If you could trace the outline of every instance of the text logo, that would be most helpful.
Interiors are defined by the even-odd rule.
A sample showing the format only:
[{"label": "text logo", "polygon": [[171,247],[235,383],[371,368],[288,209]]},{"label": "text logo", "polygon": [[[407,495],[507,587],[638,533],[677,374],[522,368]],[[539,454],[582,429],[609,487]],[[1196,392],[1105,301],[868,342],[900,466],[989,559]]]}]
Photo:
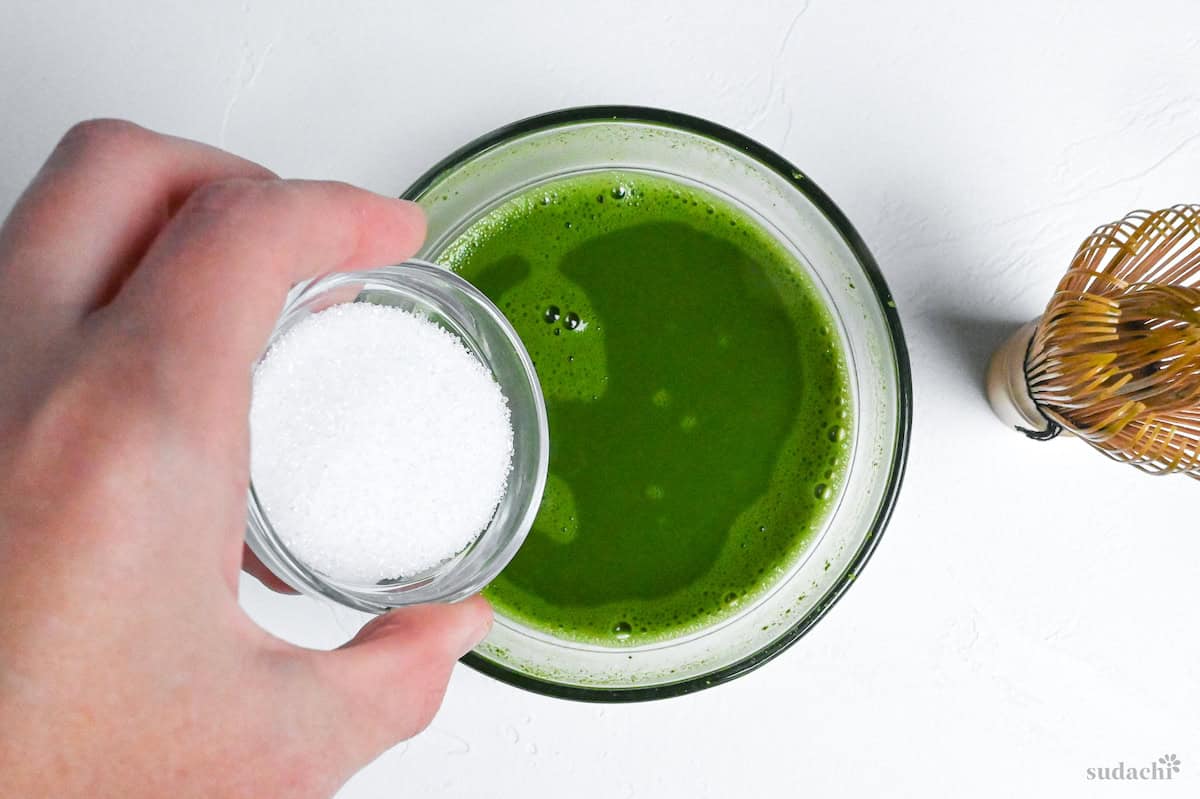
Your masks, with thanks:
[{"label": "text logo", "polygon": [[1164,755],[1152,761],[1147,765],[1135,764],[1127,765],[1124,761],[1120,761],[1114,765],[1099,767],[1091,767],[1086,769],[1086,779],[1091,780],[1123,780],[1135,781],[1158,780],[1171,780],[1180,771],[1181,763],[1177,756],[1173,753]]}]

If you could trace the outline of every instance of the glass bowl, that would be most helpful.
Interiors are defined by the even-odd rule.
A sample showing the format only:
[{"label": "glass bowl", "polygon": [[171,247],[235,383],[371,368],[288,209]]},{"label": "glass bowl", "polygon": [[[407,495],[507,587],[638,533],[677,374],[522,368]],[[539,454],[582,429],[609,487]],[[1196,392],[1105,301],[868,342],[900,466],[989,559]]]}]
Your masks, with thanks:
[{"label": "glass bowl", "polygon": [[859,576],[887,524],[902,479],[911,422],[911,373],[897,311],[878,267],[847,219],[806,174],[763,146],[735,132],[700,119],[666,111],[634,107],[589,107],[560,111],[520,121],[486,135],[455,152],[418,179],[403,197],[419,202],[427,212],[429,236],[420,256],[436,261],[442,251],[476,221],[509,198],[548,182],[581,173],[612,170],[649,173],[699,187],[749,215],[794,254],[826,301],[840,327],[854,403],[851,457],[840,499],[804,555],[769,592],[719,623],[686,636],[642,646],[600,646],[564,641],[499,614],[489,638],[464,659],[473,668],[511,684],[548,695],[589,701],[632,701],[680,695],[730,680],[772,659],[811,629]]},{"label": "glass bowl", "polygon": [[489,524],[467,549],[425,572],[371,584],[336,579],[306,566],[281,542],[258,499],[252,480],[248,498],[247,543],[255,554],[275,574],[301,593],[331,600],[362,611],[380,613],[394,607],[431,602],[454,602],[478,592],[510,562],[529,532],[542,497],[548,465],[548,437],[546,412],[540,385],[528,353],[507,319],[485,296],[460,277],[436,265],[414,260],[400,265],[365,271],[331,274],[300,285],[290,293],[267,348],[302,319],[337,303],[368,302],[397,307],[421,315],[454,334],[491,372],[508,400],[514,436],[511,469],[504,494]]}]

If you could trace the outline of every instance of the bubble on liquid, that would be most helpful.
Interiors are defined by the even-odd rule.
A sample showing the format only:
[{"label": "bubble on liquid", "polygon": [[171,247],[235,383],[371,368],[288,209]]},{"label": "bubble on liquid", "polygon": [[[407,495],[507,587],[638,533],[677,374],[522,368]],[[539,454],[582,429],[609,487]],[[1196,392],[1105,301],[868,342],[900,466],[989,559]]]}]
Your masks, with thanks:
[{"label": "bubble on liquid", "polygon": [[543,317],[546,323],[552,324],[558,321],[561,316],[561,311],[556,305],[550,305],[544,310]]},{"label": "bubble on liquid", "polygon": [[550,205],[553,200],[552,196],[548,193],[543,195],[541,199],[541,203],[543,206]]},{"label": "bubble on liquid", "polygon": [[845,430],[839,425],[836,424],[829,428],[827,435],[830,441],[835,443],[843,441],[845,438]]},{"label": "bubble on liquid", "polygon": [[825,479],[832,480],[834,476],[834,471],[831,469],[825,472]]},{"label": "bubble on liquid", "polygon": [[603,203],[604,201],[604,196],[603,194],[599,194],[598,196],[597,194],[597,199],[598,203]]},{"label": "bubble on liquid", "polygon": [[759,526],[759,528],[758,529],[760,533],[765,533],[767,529],[766,526]]},{"label": "bubble on liquid", "polygon": [[621,621],[614,625],[612,632],[614,636],[617,640],[627,640],[632,634],[632,627],[627,621]]},{"label": "bubble on liquid", "polygon": [[579,328],[581,323],[581,319],[578,314],[572,311],[566,315],[564,324],[568,330],[575,330]]},{"label": "bubble on liquid", "polygon": [[557,336],[561,335],[561,328],[556,327],[555,329],[554,327],[553,333],[556,337]]},{"label": "bubble on liquid", "polygon": [[731,591],[724,595],[723,600],[723,604],[727,607],[731,607],[735,606],[739,603],[740,599],[739,595],[735,592]]},{"label": "bubble on liquid", "polygon": [[573,363],[575,359],[573,355],[568,355],[568,362]]},{"label": "bubble on liquid", "polygon": [[828,499],[831,493],[829,487],[826,483],[818,483],[814,490],[814,494],[817,499],[822,500]]},{"label": "bubble on liquid", "polygon": [[571,229],[574,227],[573,226],[572,222],[568,221],[566,222],[565,223],[565,228],[567,229]]},{"label": "bubble on liquid", "polygon": [[620,200],[625,198],[629,192],[628,188],[623,184],[619,184],[611,189],[611,196],[615,199]]},{"label": "bubble on liquid", "polygon": [[664,498],[665,494],[664,490],[661,485],[652,484],[647,486],[644,493],[647,499],[652,500],[660,500]]},{"label": "bubble on liquid", "polygon": [[828,337],[830,334],[830,329],[826,326],[822,326],[819,331],[819,334],[824,337]]},{"label": "bubble on liquid", "polygon": [[665,388],[661,388],[653,394],[651,399],[654,406],[661,408],[665,408],[669,406],[671,401],[670,393]]}]

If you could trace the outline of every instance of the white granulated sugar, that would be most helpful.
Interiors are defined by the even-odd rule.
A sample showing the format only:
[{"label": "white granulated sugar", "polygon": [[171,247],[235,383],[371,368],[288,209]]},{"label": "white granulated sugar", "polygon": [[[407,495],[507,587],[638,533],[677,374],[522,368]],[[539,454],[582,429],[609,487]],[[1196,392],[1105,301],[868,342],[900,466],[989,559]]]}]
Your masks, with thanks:
[{"label": "white granulated sugar", "polygon": [[372,582],[418,574],[463,550],[486,528],[504,492],[512,458],[513,436],[507,400],[491,374],[457,337],[428,320],[404,310],[365,302],[333,306],[299,322],[274,344],[255,372],[251,415],[251,470],[256,492],[270,522],[287,548],[308,566],[335,579]]}]

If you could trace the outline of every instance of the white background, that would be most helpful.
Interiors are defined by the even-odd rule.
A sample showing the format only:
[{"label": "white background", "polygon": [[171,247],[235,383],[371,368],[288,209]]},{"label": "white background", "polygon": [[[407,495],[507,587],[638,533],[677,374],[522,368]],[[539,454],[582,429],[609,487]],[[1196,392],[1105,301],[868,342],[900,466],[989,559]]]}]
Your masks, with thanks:
[{"label": "white background", "polygon": [[[709,692],[654,704],[603,707],[539,698],[459,668],[444,709],[429,731],[385,755],[344,789],[345,797],[487,797],[1114,796],[1200,795],[1200,545],[1195,483],[1184,478],[1153,479],[1107,461],[1076,440],[1037,444],[1005,430],[992,417],[979,391],[986,355],[1008,328],[1039,313],[1076,246],[1090,229],[1133,209],[1200,200],[1200,7],[1194,0],[1127,2],[739,2],[292,2],[240,1],[63,3],[4,0],[0,17],[0,211],[6,210],[63,130],[80,117],[113,115],[224,146],[289,176],[337,178],[393,195],[451,148],[512,119],[565,106],[605,102],[657,105],[704,116],[744,132],[791,158],[838,201],[877,256],[899,304],[914,364],[915,420],[908,476],[894,521],[862,578],[814,632],[761,671]],[[346,638],[353,621],[302,599],[273,598],[248,583],[244,600],[268,627],[315,646]],[[1170,785],[1100,784],[1085,780],[1087,767],[1147,762],[1166,752],[1178,753],[1184,768]]]}]

